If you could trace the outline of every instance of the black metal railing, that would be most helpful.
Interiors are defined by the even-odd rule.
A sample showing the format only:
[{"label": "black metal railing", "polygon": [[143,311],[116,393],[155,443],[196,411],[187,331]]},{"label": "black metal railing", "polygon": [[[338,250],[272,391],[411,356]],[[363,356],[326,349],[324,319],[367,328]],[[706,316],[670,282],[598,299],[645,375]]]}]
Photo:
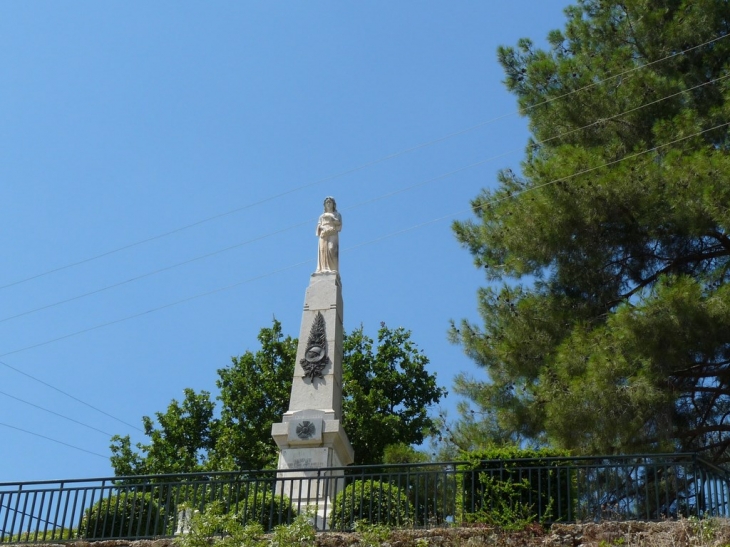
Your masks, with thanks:
[{"label": "black metal railing", "polygon": [[363,520],[399,527],[427,527],[475,522],[493,522],[513,516],[545,523],[596,520],[655,520],[685,516],[730,516],[730,485],[727,472],[689,453],[600,457],[551,458],[375,466],[269,471],[224,472],[5,483],[0,483],[0,543],[17,543],[109,539],[138,539],[173,536],[185,532],[193,515],[217,501],[225,512],[234,512],[245,522],[260,522],[265,530],[291,522],[297,514],[309,511],[319,529],[352,529],[354,521]]}]

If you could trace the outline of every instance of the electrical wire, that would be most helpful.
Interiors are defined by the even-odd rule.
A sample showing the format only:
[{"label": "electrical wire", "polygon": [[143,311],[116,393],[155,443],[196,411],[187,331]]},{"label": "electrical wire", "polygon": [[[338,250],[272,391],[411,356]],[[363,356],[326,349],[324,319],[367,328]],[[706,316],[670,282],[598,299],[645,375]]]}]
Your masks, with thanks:
[{"label": "electrical wire", "polygon": [[[216,219],[224,217],[330,180],[350,174],[387,160],[443,141],[487,125],[513,114],[509,113],[471,127],[366,163],[354,168],[278,194],[233,210],[215,215],[170,231],[70,264],[41,273],[0,287],[2,289],[79,265],[191,228]],[[313,261],[307,260],[230,285],[180,300],[142,312],[0,355],[3,357],[125,321],[196,299],[234,288],[246,283],[294,268]],[[281,230],[167,267],[79,296],[0,320],[1,322],[96,293],[233,249],[302,225],[302,223]],[[684,140],[729,125],[722,124],[717,126],[635,154],[558,179],[517,192],[508,197],[490,201],[494,203],[553,184],[657,150]],[[528,110],[569,96],[602,83],[674,57],[723,39],[726,35],[649,63],[628,70],[578,89],[531,106]],[[424,227],[465,212],[461,211],[424,222],[345,249],[346,252]],[[111,418],[139,431],[140,429],[69,394],[0,360],[2,365],[63,394]],[[666,99],[728,77],[724,76],[619,114],[544,140],[543,143],[612,119]],[[0,422],[4,426],[104,458],[105,456],[32,432]],[[478,162],[418,184],[413,187],[465,170],[511,153],[512,151]],[[407,190],[403,189],[369,200],[376,201]],[[49,410],[37,407],[87,427],[92,427]]]},{"label": "electrical wire", "polygon": [[[248,283],[280,273],[314,261],[310,259],[287,266],[209,291],[188,297],[121,318],[84,329],[52,339],[0,354],[0,358],[50,344],[95,330],[123,322],[201,298],[232,289]],[[556,179],[519,191],[512,192],[510,196],[489,201],[485,205],[496,203],[532,191],[561,182],[653,152],[714,130],[729,126],[730,122],[726,122],[715,126],[633,154]],[[345,249],[346,252],[424,227],[467,212],[475,210],[470,208],[439,217],[356,245]],[[8,365],[0,360],[0,364]],[[14,367],[9,367],[17,371]]]},{"label": "electrical wire", "polygon": [[[520,113],[520,109],[490,119],[480,123],[426,142],[418,144],[349,169],[285,191],[231,210],[204,218],[194,222],[90,257],[17,280],[0,286],[1,290],[80,265],[88,263],[119,252],[151,242],[254,207],[291,194],[359,171],[383,162],[420,149],[425,148],[464,134],[514,115]],[[695,46],[671,54],[662,58],[634,67],[555,97],[537,103],[526,108],[525,113],[533,109],[567,97],[656,64],[727,38],[727,34],[712,39]]]},{"label": "electrical wire", "polygon": [[25,400],[5,392],[0,391],[0,395],[4,395],[15,400],[25,404],[62,418],[66,420],[77,424],[105,435],[110,439],[113,435],[90,425],[79,421],[36,404]]},{"label": "electrical wire", "polygon": [[[124,317],[78,331],[36,344],[8,352],[0,355],[0,357],[4,357],[53,343],[116,324],[123,322],[194,300],[232,289],[239,286],[289,270],[314,261],[309,259],[276,270],[259,275],[222,287],[209,291],[195,295]],[[0,360],[0,363],[14,370],[18,371],[18,369],[11,367]]]},{"label": "electrical wire", "polygon": [[[5,322],[113,289],[158,274],[242,247],[311,223],[317,218],[302,222],[208,253],[158,269],[97,289],[0,319],[0,323]],[[615,119],[637,111],[641,109],[718,82],[730,77],[730,73],[641,105],[606,118],[602,118],[584,126],[560,133],[540,141],[535,141],[533,145],[538,146],[566,136]],[[404,192],[409,191],[424,185],[499,159],[522,149],[521,148],[507,151],[442,174],[410,186],[393,191],[360,203],[342,209],[349,210],[368,204],[385,199]]]},{"label": "electrical wire", "polygon": [[161,273],[217,255],[285,232],[312,222],[312,219],[251,239],[202,255],[139,275],[101,288],[29,310],[10,316],[0,319],[0,323],[8,321],[77,300],[128,284]]},{"label": "electrical wire", "polygon": [[[267,277],[313,262],[313,259],[303,261],[232,284],[147,310],[143,312],[98,325],[30,346],[0,355],[2,357],[45,345],[122,322],[220,292],[226,291],[250,282]],[[519,191],[515,191],[511,195],[498,199],[489,200],[486,204],[492,204],[511,199],[519,195],[574,178],[578,176],[656,151],[708,132],[729,126],[730,121],[643,151],[629,155],[619,159],[590,168]],[[441,216],[431,220],[414,225],[344,249],[343,251],[347,252],[425,227],[473,210],[466,209],[461,211]],[[97,411],[137,430],[141,430],[71,395],[0,360],[1,364],[33,380],[49,387]],[[0,425],[14,429],[94,455],[106,459],[107,457],[70,444],[0,422]]]},{"label": "electrical wire", "polygon": [[[29,517],[29,524],[36,520],[40,523],[45,524],[52,526],[56,526],[56,523],[40,516],[28,512],[24,509],[20,509],[9,505],[0,503],[0,509],[6,509],[7,512],[11,512],[15,513],[24,517]],[[9,532],[6,532],[4,529],[0,528],[0,537],[4,534],[11,536],[13,535]],[[7,542],[7,540],[3,538],[0,542],[1,543]]]},{"label": "electrical wire", "polygon": [[1,360],[0,364],[11,370],[20,374],[34,381],[54,390],[59,393],[76,401],[91,409],[140,432],[144,432],[142,429],[116,417],[65,391],[23,371]]},{"label": "electrical wire", "polygon": [[[3,357],[42,346],[126,321],[194,300],[232,289],[248,283],[274,275],[313,262],[313,258],[293,264],[216,289],[195,295],[141,312],[75,332],[50,340],[5,353],[0,356]],[[694,137],[728,126],[730,121],[680,138],[628,156],[590,168],[522,190],[513,192],[510,196],[490,200],[485,204],[478,207],[495,204],[515,197],[519,195],[561,182],[650,153]],[[344,249],[346,253],[365,246],[374,244],[454,217],[463,213],[473,212],[473,208],[455,212],[435,218]],[[51,388],[97,411],[139,431],[140,429],[69,394],[0,360],[1,364],[33,380]]]},{"label": "electrical wire", "polygon": [[12,429],[44,439],[59,444],[93,455],[107,460],[109,459],[108,457],[92,451],[55,439],[24,429],[1,422],[0,421],[0,426],[3,426]]},{"label": "electrical wire", "polygon": [[218,219],[226,217],[297,192],[359,171],[416,150],[421,149],[490,124],[515,113],[510,113],[486,121],[470,127],[427,142],[416,145],[349,169],[285,191],[252,203],[221,213],[194,222],[105,252],[33,275],[0,286],[1,290],[21,284],[109,256],[134,247],[167,237]]},{"label": "electrical wire", "polygon": [[565,98],[571,96],[576,93],[595,87],[602,84],[656,64],[687,53],[694,50],[711,44],[723,39],[727,38],[730,34],[725,34],[684,50],[679,51],[662,58],[634,67],[625,71],[594,82],[583,87],[535,104],[525,108],[526,112],[549,103],[553,101]]}]

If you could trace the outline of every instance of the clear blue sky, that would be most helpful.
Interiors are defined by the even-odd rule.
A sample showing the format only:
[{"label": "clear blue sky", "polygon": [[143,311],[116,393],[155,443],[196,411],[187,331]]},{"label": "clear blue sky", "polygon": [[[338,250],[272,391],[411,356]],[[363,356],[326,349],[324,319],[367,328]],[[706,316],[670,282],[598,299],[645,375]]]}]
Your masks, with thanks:
[{"label": "clear blue sky", "polygon": [[[504,89],[495,49],[527,36],[542,45],[549,30],[563,26],[566,0],[302,2],[147,2],[128,1],[6,2],[0,3],[0,226],[3,256],[0,284],[0,481],[109,476],[109,434],[130,434],[134,442],[143,441],[140,417],[163,409],[187,387],[215,391],[216,370],[247,349],[257,349],[256,333],[276,316],[287,334],[297,335],[305,289],[316,262],[315,224],[325,195],[335,195],[343,220],[340,260],[347,331],[361,325],[374,337],[380,322],[408,328],[428,357],[441,385],[449,388],[457,371],[484,374],[446,338],[449,318],[477,317],[475,292],[484,279],[450,232],[452,220],[469,218],[469,200],[483,187],[494,186],[498,168],[517,168],[528,136],[525,120],[515,115],[516,101]],[[453,415],[456,401],[451,395],[443,405]],[[85,424],[72,422],[26,403],[37,405]],[[481,123],[479,128],[438,140]],[[37,434],[89,451],[58,444]]]}]

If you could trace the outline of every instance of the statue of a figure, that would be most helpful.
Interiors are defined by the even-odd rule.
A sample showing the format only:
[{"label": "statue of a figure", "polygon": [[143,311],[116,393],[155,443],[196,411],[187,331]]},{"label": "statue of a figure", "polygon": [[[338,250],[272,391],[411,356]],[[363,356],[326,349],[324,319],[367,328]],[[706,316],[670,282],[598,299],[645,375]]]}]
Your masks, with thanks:
[{"label": "statue of a figure", "polygon": [[324,201],[324,212],[319,218],[316,230],[316,234],[319,238],[317,273],[324,272],[338,272],[339,268],[339,238],[338,234],[342,227],[342,221],[340,213],[337,212],[335,198],[327,196]]}]

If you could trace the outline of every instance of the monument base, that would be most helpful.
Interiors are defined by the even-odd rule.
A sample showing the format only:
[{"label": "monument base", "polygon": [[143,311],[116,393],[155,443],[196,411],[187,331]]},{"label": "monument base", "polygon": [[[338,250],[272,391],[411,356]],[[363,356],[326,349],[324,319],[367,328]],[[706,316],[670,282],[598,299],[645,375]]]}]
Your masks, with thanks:
[{"label": "monument base", "polygon": [[282,423],[272,424],[272,436],[280,450],[278,466],[276,493],[286,495],[298,511],[302,512],[309,508],[317,514],[318,529],[328,528],[326,524],[328,515],[337,495],[344,487],[344,467],[354,462],[354,452],[339,420],[327,419],[332,415],[323,411],[306,410],[284,414]]}]

